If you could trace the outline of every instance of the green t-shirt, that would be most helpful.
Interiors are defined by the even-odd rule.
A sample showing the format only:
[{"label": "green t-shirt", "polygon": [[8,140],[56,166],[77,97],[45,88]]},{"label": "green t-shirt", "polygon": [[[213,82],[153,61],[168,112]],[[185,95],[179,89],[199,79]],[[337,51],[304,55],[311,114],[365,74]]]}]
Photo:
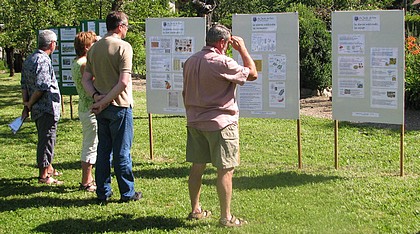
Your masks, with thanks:
[{"label": "green t-shirt", "polygon": [[78,111],[81,112],[89,112],[89,108],[93,103],[93,99],[86,92],[83,87],[82,82],[82,75],[80,71],[81,66],[86,63],[87,60],[86,57],[82,57],[78,59],[73,61],[72,67],[71,69],[72,73],[72,77],[75,83],[77,92],[78,92],[79,98]]}]

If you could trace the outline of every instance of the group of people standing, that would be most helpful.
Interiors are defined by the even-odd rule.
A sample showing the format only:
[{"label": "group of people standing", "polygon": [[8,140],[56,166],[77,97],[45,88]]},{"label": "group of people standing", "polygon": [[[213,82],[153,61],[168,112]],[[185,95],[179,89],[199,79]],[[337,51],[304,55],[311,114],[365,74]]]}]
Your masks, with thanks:
[{"label": "group of people standing", "polygon": [[[122,12],[112,12],[106,17],[107,34],[99,40],[93,32],[81,32],[76,35],[74,43],[77,57],[73,63],[72,72],[79,96],[79,117],[82,124],[83,140],[81,157],[82,165],[82,179],[80,189],[96,193],[98,201],[105,204],[113,194],[111,187],[111,167],[113,166],[120,194],[120,202],[136,201],[142,198],[142,193],[135,190],[132,166],[131,149],[133,138],[133,104],[131,72],[133,52],[131,45],[124,40],[128,29],[128,16]],[[184,66],[184,79],[183,96],[187,119],[187,136],[186,161],[192,163],[188,181],[188,187],[192,210],[186,219],[198,220],[210,217],[212,212],[202,208],[200,202],[202,178],[207,163],[212,163],[217,169],[217,190],[220,206],[220,226],[235,227],[245,225],[246,221],[231,214],[232,182],[234,168],[239,165],[239,135],[238,122],[239,112],[235,94],[236,86],[257,79],[257,73],[255,65],[245,46],[243,39],[232,35],[229,29],[222,25],[214,25],[209,30],[206,37],[206,46],[187,60]],[[30,114],[36,125],[38,134],[37,161],[39,172],[39,183],[52,184],[63,184],[54,177],[61,175],[52,166],[57,125],[60,114],[60,93],[49,55],[54,52],[57,42],[57,36],[51,30],[43,30],[38,37],[38,49],[25,60],[22,73],[21,84],[24,107],[21,116],[26,117]],[[224,54],[230,45],[239,52],[243,62],[243,66]],[[92,174],[92,166],[95,165],[95,180]]]}]

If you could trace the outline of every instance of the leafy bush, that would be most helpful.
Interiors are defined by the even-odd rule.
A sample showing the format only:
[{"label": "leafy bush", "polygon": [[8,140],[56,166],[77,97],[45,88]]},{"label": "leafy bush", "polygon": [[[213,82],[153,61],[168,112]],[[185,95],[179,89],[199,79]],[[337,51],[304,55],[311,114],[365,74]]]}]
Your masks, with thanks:
[{"label": "leafy bush", "polygon": [[145,78],[146,74],[146,59],[145,38],[145,33],[144,31],[142,32],[128,32],[125,40],[129,42],[132,46],[133,50],[133,74],[138,76],[142,78]]},{"label": "leafy bush", "polygon": [[299,26],[300,74],[300,87],[315,90],[319,90],[331,86],[331,74],[332,70],[331,61],[331,36],[327,29],[326,23],[324,22],[315,15],[313,9],[301,4],[296,4],[286,10],[289,11],[299,11]]},{"label": "leafy bush", "polygon": [[4,60],[0,60],[0,71],[4,71],[7,70],[6,63]]},{"label": "leafy bush", "polygon": [[420,47],[417,38],[413,37],[414,36],[410,36],[406,38],[406,46],[405,50],[406,56],[406,63],[405,96],[406,108],[415,109],[420,109]]}]

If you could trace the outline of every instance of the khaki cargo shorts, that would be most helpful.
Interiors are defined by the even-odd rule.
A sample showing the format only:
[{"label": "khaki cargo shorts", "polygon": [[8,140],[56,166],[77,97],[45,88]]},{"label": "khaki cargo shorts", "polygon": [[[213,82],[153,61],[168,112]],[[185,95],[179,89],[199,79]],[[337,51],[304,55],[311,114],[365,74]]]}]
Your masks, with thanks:
[{"label": "khaki cargo shorts", "polygon": [[218,131],[202,131],[191,127],[187,127],[187,138],[186,161],[196,163],[212,163],[212,165],[219,169],[233,168],[239,165],[239,136],[238,125],[232,124]]}]

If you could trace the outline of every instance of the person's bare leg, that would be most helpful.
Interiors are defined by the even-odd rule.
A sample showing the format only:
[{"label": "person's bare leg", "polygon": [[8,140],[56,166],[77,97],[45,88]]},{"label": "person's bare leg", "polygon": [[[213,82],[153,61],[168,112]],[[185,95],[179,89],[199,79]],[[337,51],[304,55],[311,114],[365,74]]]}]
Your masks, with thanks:
[{"label": "person's bare leg", "polygon": [[48,174],[52,175],[54,173],[54,169],[52,165],[53,164],[49,164],[49,167],[48,165],[47,170]]},{"label": "person's bare leg", "polygon": [[49,167],[42,167],[44,168],[39,168],[39,178],[45,178],[49,177]]},{"label": "person's bare leg", "polygon": [[193,163],[193,164],[190,171],[188,183],[189,194],[191,203],[192,213],[201,213],[201,209],[199,201],[200,199],[201,188],[202,182],[202,176],[206,167],[206,164],[201,164]]},{"label": "person's bare leg", "polygon": [[92,174],[92,169],[93,165],[87,162],[82,162],[82,185],[84,185],[85,186],[94,181]]},{"label": "person's bare leg", "polygon": [[232,180],[233,176],[234,168],[229,168],[227,169],[218,169],[217,172],[217,191],[219,199],[220,205],[221,216],[222,220],[223,218],[229,220],[231,219],[231,214],[230,210],[232,194]]}]

